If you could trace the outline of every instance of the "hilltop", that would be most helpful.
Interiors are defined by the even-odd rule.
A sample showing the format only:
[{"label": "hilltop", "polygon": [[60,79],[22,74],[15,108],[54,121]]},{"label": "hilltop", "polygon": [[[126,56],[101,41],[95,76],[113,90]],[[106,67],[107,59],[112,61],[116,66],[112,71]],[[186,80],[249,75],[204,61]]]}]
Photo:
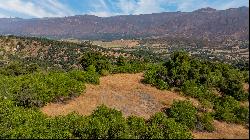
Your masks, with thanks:
[{"label": "hilltop", "polygon": [[241,7],[239,8],[232,8],[225,10],[218,10],[210,8],[204,8],[191,12],[169,12],[138,15],[128,15],[108,17],[104,18],[91,15],[82,15],[59,18],[40,18],[32,19],[10,18],[4,18],[0,19],[0,34],[8,34],[32,36],[43,36],[57,38],[67,38],[90,39],[109,39],[136,38],[173,36],[178,37],[212,39],[232,38],[237,39],[249,39],[249,7]]}]

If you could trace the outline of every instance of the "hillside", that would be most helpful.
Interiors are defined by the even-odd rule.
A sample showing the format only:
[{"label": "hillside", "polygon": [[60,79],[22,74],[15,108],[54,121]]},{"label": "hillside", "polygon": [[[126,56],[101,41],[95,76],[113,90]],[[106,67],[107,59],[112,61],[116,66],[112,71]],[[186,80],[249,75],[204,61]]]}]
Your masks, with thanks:
[{"label": "hillside", "polygon": [[225,63],[199,59],[194,57],[183,51],[173,52],[167,60],[158,59],[153,55],[149,54],[117,51],[93,45],[89,42],[69,42],[52,40],[41,38],[6,36],[0,36],[0,55],[2,64],[0,66],[0,138],[7,139],[11,138],[70,139],[178,139],[205,138],[248,138],[249,130],[249,69],[241,69]]},{"label": "hillside", "polygon": [[[64,103],[51,103],[42,108],[41,111],[47,115],[53,117],[70,114],[74,111],[82,115],[89,115],[99,106],[103,104],[111,108],[114,108],[121,111],[125,117],[134,116],[139,116],[148,119],[153,115],[158,112],[159,112],[165,108],[170,108],[174,100],[189,100],[197,107],[201,106],[200,102],[199,102],[193,98],[189,98],[181,95],[177,92],[171,91],[163,91],[155,88],[149,85],[145,85],[140,82],[143,78],[142,72],[137,74],[118,74],[101,77],[99,85],[92,85],[90,84],[86,85],[86,92],[77,98]],[[209,138],[218,139],[236,139],[249,138],[249,130],[241,125],[235,124],[230,124],[220,121],[215,120],[213,123],[217,131],[211,132],[203,132],[195,131],[193,132],[194,138],[199,139],[205,139]]]},{"label": "hillside", "polygon": [[132,59],[136,59],[140,57],[130,54],[129,52],[125,53],[120,51],[116,51],[111,49],[107,49],[96,45],[92,45],[89,41],[75,43],[71,42],[63,41],[51,40],[44,38],[25,37],[9,36],[0,36],[0,66],[7,64],[13,61],[21,61],[25,63],[37,63],[43,67],[55,67],[63,69],[79,68],[80,67],[78,63],[81,56],[86,52],[98,52],[104,54],[110,58],[115,57],[122,56],[129,57]]},{"label": "hillside", "polygon": [[33,36],[44,36],[58,38],[68,38],[91,39],[108,39],[131,38],[138,37],[136,38],[147,37],[172,36],[184,37],[216,39],[228,38],[241,39],[249,39],[249,7],[241,7],[239,8],[233,8],[225,10],[217,10],[210,8],[205,8],[190,12],[168,12],[151,14],[141,15],[134,15],[118,16],[103,18],[90,15],[81,15],[68,17],[58,18],[27,19],[13,18],[4,18],[0,19],[0,34],[9,34]]}]

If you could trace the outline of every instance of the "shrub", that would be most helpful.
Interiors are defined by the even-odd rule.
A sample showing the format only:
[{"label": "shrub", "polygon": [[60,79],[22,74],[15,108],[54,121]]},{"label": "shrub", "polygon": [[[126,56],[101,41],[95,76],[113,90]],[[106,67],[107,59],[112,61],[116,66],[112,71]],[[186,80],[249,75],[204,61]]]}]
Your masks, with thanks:
[{"label": "shrub", "polygon": [[249,71],[242,71],[243,76],[244,78],[244,82],[249,83]]},{"label": "shrub", "polygon": [[237,117],[235,113],[235,109],[236,110],[240,108],[239,102],[234,99],[233,97],[229,96],[224,96],[226,97],[222,97],[215,102],[215,107],[214,105],[215,113],[215,118],[221,120],[228,122],[235,122],[237,121]]},{"label": "shrub", "polygon": [[179,122],[184,125],[186,125],[189,129],[193,130],[195,128],[195,124],[197,121],[197,116],[196,118],[197,111],[195,107],[194,107],[190,101],[174,101],[174,102],[169,110],[168,115],[173,118],[178,122]]},{"label": "shrub", "polygon": [[52,118],[48,118],[44,115],[38,109],[32,108],[27,108],[16,106],[14,102],[8,99],[4,99],[4,98],[0,96],[0,138],[7,139],[11,138],[14,139],[18,138],[27,139],[33,138],[34,139],[79,139],[117,139],[126,138],[124,139],[133,138],[140,139],[151,138],[174,139],[188,139],[193,137],[186,127],[172,119],[167,118],[163,113],[158,113],[155,115],[147,122],[142,118],[130,116],[127,120],[123,117],[121,112],[116,110],[107,108],[108,107],[102,106],[98,107],[90,116],[81,116],[77,114],[73,113],[66,116],[60,116]]},{"label": "shrub", "polygon": [[223,74],[225,78],[225,79],[220,85],[220,90],[225,94],[229,96],[231,96],[235,98],[236,100],[241,101],[248,100],[248,96],[249,94],[244,92],[243,88],[243,84],[244,78],[242,74],[238,71],[233,69],[231,70],[225,71]]},{"label": "shrub", "polygon": [[197,85],[194,80],[188,81],[190,80],[188,80],[184,82],[181,88],[181,89],[184,93],[186,95],[196,98],[202,98],[204,93],[202,87]]},{"label": "shrub", "polygon": [[79,81],[73,78],[77,78],[75,77],[70,77],[67,73],[59,72],[51,72],[47,74],[45,73],[37,73],[25,75],[21,75],[16,77],[5,77],[0,79],[0,83],[4,83],[0,85],[0,93],[4,96],[13,100],[16,101],[17,105],[29,107],[36,106],[40,107],[44,105],[46,103],[57,100],[58,101],[62,101],[71,97],[78,96],[84,89],[85,88],[83,82]]},{"label": "shrub", "polygon": [[132,139],[145,139],[146,137],[145,132],[146,134],[147,129],[147,125],[144,119],[142,118],[140,118],[135,116],[131,116],[127,118],[127,122],[128,128],[129,137],[127,138]]},{"label": "shrub", "polygon": [[245,107],[240,107],[236,109],[234,110],[236,111],[234,111],[237,117],[237,121],[235,122],[240,123],[250,124],[249,123],[249,108]]},{"label": "shrub", "polygon": [[68,73],[69,74],[69,78],[70,77],[77,80],[77,81],[89,83],[95,84],[99,84],[99,76],[97,72],[96,74],[95,67],[91,66],[90,65],[87,69],[87,71],[75,70],[73,70]]},{"label": "shrub", "polygon": [[146,135],[147,140],[148,139],[191,139],[192,137],[192,135],[187,128],[187,127],[177,122],[173,119],[172,118],[168,118],[162,113],[156,113],[155,115],[151,117],[148,123],[148,127]]},{"label": "shrub", "polygon": [[111,139],[126,138],[127,126],[125,118],[122,117],[122,113],[113,109],[110,109],[104,106],[100,106],[94,111],[92,115],[88,117],[89,121],[87,128],[81,133],[84,133],[88,135],[88,138],[95,139]]},{"label": "shrub", "polygon": [[102,55],[101,53],[97,52],[86,52],[86,54],[85,52],[81,58],[80,63],[81,64],[83,69],[86,70],[87,70],[87,68],[91,65],[93,65],[98,73],[102,72],[100,71],[102,70],[106,70],[110,71],[111,67],[111,63],[108,58]]},{"label": "shrub", "polygon": [[158,88],[162,90],[165,89],[169,89],[170,86],[169,85],[166,81],[167,81],[167,77],[166,72],[168,70],[163,67],[160,67],[154,66],[152,67],[144,73],[144,77],[143,82],[149,84],[150,84],[157,87]]},{"label": "shrub", "polygon": [[37,63],[25,64],[23,63],[18,61],[15,61],[11,62],[11,63],[7,65],[2,68],[0,68],[0,74],[2,74],[8,76],[17,76],[21,75],[28,74],[32,73],[37,72],[41,69],[40,68]]},{"label": "shrub", "polygon": [[196,124],[196,129],[200,131],[206,130],[205,131],[211,132],[215,130],[215,128],[212,123],[213,123],[213,118],[211,114],[212,113],[203,113],[197,116],[198,120]]}]

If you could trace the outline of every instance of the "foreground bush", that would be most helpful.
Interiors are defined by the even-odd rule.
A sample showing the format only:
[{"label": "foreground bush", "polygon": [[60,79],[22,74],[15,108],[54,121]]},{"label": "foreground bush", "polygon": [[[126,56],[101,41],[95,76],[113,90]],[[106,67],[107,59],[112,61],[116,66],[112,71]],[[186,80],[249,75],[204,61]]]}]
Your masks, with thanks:
[{"label": "foreground bush", "polygon": [[124,118],[121,112],[113,109],[110,109],[104,106],[99,107],[89,116],[84,117],[77,114],[70,114],[66,116],[61,116],[52,118],[48,118],[44,115],[38,110],[33,108],[27,108],[15,106],[15,104],[13,101],[0,97],[0,131],[1,135],[0,136],[1,139],[17,139],[15,138],[24,139],[33,139],[37,138],[44,139],[133,139],[131,138],[142,139],[148,138],[150,139],[154,138],[171,139],[188,139],[193,137],[186,127],[172,119],[168,118],[161,113],[155,115],[148,121],[138,117],[134,117]]},{"label": "foreground bush", "polygon": [[213,117],[211,113],[201,113],[203,114],[199,114],[197,118],[198,120],[197,124],[196,125],[196,129],[200,131],[206,131],[211,132],[215,130],[215,128],[212,123],[213,123],[214,118]]},{"label": "foreground bush", "polygon": [[83,71],[75,70],[68,73],[64,72],[57,72],[41,73],[43,72],[16,76],[18,77],[1,76],[0,83],[0,95],[5,96],[3,97],[9,98],[15,101],[17,105],[21,106],[30,107],[36,106],[39,107],[43,106],[46,103],[54,101],[63,101],[72,97],[77,96],[83,92],[85,88],[84,84],[85,82],[99,84],[99,78],[94,69],[89,68],[88,71]]},{"label": "foreground bush", "polygon": [[149,125],[147,129],[146,136],[147,139],[191,139],[192,137],[192,136],[188,129],[185,125],[181,125],[183,124],[177,122],[177,120],[172,118],[168,118],[162,113],[157,113],[149,119]]},{"label": "foreground bush", "polygon": [[221,99],[216,101],[215,104],[214,108],[215,110],[215,118],[221,120],[228,122],[241,123],[248,123],[249,121],[249,109],[244,107],[241,107],[238,101],[234,99],[234,98],[230,96],[225,96],[227,97],[221,97]]},{"label": "foreground bush", "polygon": [[194,107],[190,101],[174,101],[174,102],[168,112],[167,112],[169,116],[173,118],[178,122],[179,122],[184,125],[186,125],[189,129],[193,130],[197,121],[197,111],[195,107]]}]

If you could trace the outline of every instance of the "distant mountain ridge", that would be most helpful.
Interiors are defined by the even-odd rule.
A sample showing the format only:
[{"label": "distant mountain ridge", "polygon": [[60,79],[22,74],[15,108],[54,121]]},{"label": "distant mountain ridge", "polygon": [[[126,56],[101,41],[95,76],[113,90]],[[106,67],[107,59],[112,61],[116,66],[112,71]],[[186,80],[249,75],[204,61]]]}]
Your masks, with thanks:
[{"label": "distant mountain ridge", "polygon": [[36,18],[32,19],[10,18],[0,18],[0,34],[12,34],[16,35],[39,36],[62,38],[96,39],[111,39],[149,37],[165,37],[163,36],[186,37],[212,39],[234,38],[235,39],[249,39],[249,7],[232,8],[225,10],[218,10],[207,7],[191,12],[168,12],[138,15],[127,15],[108,17],[104,18],[91,15],[82,15],[58,18]]}]

